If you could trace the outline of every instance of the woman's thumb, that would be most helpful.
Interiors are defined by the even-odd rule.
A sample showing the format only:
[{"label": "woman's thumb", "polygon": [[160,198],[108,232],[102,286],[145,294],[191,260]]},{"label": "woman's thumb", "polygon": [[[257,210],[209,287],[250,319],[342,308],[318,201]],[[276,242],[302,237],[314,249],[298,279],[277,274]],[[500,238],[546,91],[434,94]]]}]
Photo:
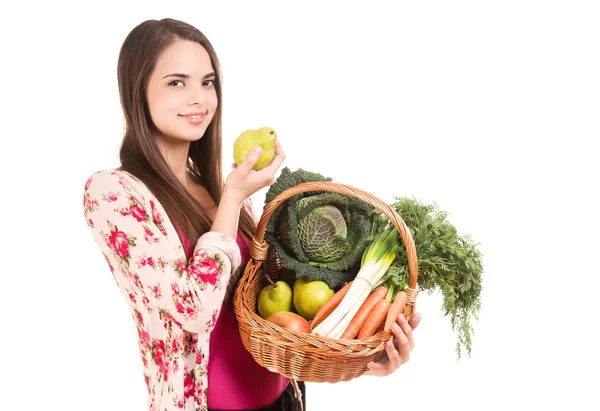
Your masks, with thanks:
[{"label": "woman's thumb", "polygon": [[262,146],[258,145],[253,148],[253,149],[249,151],[246,157],[240,166],[241,167],[246,171],[248,171],[252,169],[258,161],[260,157],[262,150]]}]

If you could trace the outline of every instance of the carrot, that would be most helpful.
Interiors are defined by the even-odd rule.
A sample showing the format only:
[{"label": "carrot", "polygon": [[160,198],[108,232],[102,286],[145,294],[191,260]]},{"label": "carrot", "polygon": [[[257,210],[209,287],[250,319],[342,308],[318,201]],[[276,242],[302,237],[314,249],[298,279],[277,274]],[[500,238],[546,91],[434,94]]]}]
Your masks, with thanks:
[{"label": "carrot", "polygon": [[407,295],[405,291],[399,291],[395,296],[393,302],[390,307],[388,311],[385,323],[384,330],[389,331],[394,323],[397,319],[400,314],[403,313],[404,309],[407,299]]},{"label": "carrot", "polygon": [[388,299],[384,298],[378,301],[369,314],[363,324],[359,332],[358,336],[359,340],[373,336],[379,327],[383,324],[385,320],[390,307],[391,303]]},{"label": "carrot", "polygon": [[339,290],[320,308],[311,322],[311,330],[313,329],[333,312],[336,307],[340,304],[344,297],[347,293],[353,281],[350,281]]},{"label": "carrot", "polygon": [[341,339],[355,339],[368,315],[379,300],[385,299],[388,289],[386,286],[380,286],[368,296],[354,316],[340,338]]}]

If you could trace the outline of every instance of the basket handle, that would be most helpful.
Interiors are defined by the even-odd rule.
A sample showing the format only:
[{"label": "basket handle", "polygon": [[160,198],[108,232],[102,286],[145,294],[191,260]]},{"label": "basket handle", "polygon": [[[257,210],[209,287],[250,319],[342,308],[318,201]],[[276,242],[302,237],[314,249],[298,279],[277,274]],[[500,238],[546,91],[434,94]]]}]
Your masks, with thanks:
[{"label": "basket handle", "polygon": [[404,221],[394,209],[388,204],[374,196],[362,190],[343,184],[331,182],[309,182],[296,185],[285,190],[268,203],[265,207],[257,225],[257,233],[253,239],[250,254],[254,260],[266,260],[269,245],[264,241],[264,234],[269,220],[276,209],[284,202],[288,199],[298,194],[311,191],[329,191],[351,196],[369,204],[376,208],[389,218],[392,223],[398,230],[407,251],[407,255],[409,272],[410,277],[408,282],[408,286],[405,290],[407,293],[407,303],[411,308],[409,314],[410,317],[416,299],[418,271],[418,260],[414,243],[412,236]]}]

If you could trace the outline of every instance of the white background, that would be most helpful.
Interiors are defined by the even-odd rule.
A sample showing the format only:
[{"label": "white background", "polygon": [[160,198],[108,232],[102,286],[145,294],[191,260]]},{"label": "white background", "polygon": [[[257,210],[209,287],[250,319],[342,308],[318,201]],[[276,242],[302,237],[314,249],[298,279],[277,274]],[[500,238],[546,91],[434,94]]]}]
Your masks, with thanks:
[{"label": "white background", "polygon": [[[600,134],[600,14],[596,1],[505,1],[499,2],[465,1],[368,2],[339,5],[305,1],[294,7],[285,2],[121,2],[109,6],[102,2],[3,3],[0,23],[2,96],[1,207],[3,233],[0,299],[2,317],[0,410],[146,410],[146,394],[135,331],[129,312],[84,221],[82,207],[83,185],[92,171],[116,166],[123,125],[119,104],[116,74],[117,53],[127,33],[144,19],[170,17],[185,20],[202,30],[214,44],[222,64],[224,79],[224,162],[230,164],[232,142],[242,130],[268,125],[276,129],[287,156],[285,166],[315,171],[366,190],[389,202],[395,196],[414,196],[428,202],[436,201],[461,234],[471,234],[485,255],[481,318],[475,325],[472,356],[458,361],[449,318],[442,316],[440,295],[419,294],[419,310],[423,316],[410,362],[388,378],[365,377],[343,384],[308,384],[308,410],[412,409],[417,410],[598,410],[599,325],[599,173],[597,141]],[[255,204],[263,204],[265,190],[254,197]]]}]

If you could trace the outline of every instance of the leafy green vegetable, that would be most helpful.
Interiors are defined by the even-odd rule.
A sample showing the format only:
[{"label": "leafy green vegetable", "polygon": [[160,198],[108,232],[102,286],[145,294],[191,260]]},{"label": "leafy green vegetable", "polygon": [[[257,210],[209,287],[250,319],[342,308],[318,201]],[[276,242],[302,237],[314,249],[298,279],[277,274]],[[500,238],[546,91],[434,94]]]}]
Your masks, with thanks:
[{"label": "leafy green vegetable", "polygon": [[[370,218],[373,207],[353,197],[322,190],[302,193],[289,198],[274,211],[267,225],[265,233],[265,240],[274,247],[282,266],[294,272],[297,278],[304,278],[309,281],[320,280],[326,282],[333,290],[354,277],[359,268],[359,263],[363,252],[372,239]],[[332,181],[320,174],[299,169],[293,172],[285,166],[278,178],[266,194],[265,204],[270,203],[277,195],[291,187],[306,182]]]},{"label": "leafy green vegetable", "polygon": [[349,250],[349,245],[346,240],[347,234],[347,226],[344,217],[338,208],[330,205],[324,205],[313,209],[309,213],[299,220],[299,234],[301,246],[309,260],[322,263],[330,263],[342,258]]},{"label": "leafy green vegetable", "polygon": [[[471,319],[478,320],[478,314],[481,306],[480,297],[482,289],[482,256],[469,235],[460,236],[455,228],[447,219],[448,214],[440,210],[436,204],[424,204],[413,198],[396,197],[391,205],[402,218],[411,232],[416,249],[419,264],[418,277],[418,290],[425,290],[430,294],[437,290],[441,291],[443,298],[443,313],[450,316],[452,328],[458,335],[456,349],[459,359],[462,354],[461,348],[465,347],[470,357],[473,330]],[[408,279],[408,260],[405,247],[401,247],[385,278],[394,281],[396,285],[403,285]],[[381,232],[390,221],[378,210],[373,210],[373,232]]]}]

